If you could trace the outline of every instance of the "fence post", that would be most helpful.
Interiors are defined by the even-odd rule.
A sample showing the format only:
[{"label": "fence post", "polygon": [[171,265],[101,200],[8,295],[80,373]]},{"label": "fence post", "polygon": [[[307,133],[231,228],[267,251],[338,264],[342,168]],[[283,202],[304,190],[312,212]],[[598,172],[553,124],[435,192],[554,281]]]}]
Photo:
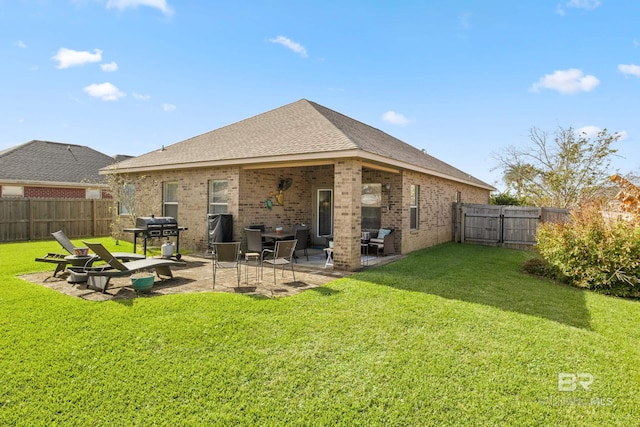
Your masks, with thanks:
[{"label": "fence post", "polygon": [[27,220],[28,224],[29,236],[29,241],[34,240],[33,219],[33,206],[32,201],[31,199],[27,199],[28,206],[27,208],[28,216]]},{"label": "fence post", "polygon": [[504,216],[505,218],[504,211],[504,207],[500,205],[499,218],[498,217],[499,225],[498,244],[499,242],[500,246],[504,246],[504,223],[505,225]]},{"label": "fence post", "polygon": [[96,208],[96,199],[92,199],[92,236],[95,237],[97,233],[97,227]]},{"label": "fence post", "polygon": [[460,238],[460,242],[464,244],[465,238],[465,231],[466,213],[466,209],[463,205],[461,208],[460,221],[460,234],[461,234]]}]

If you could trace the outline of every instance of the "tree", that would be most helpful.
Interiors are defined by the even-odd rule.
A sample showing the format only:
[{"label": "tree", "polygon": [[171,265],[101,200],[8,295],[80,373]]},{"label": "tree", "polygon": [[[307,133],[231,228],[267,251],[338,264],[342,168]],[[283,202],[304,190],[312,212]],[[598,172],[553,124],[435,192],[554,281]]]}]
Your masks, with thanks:
[{"label": "tree", "polygon": [[130,227],[135,227],[139,209],[149,209],[149,207],[155,205],[156,194],[159,190],[159,185],[155,179],[144,175],[136,175],[132,174],[115,172],[107,174],[105,178],[110,188],[111,193],[114,200],[114,220],[112,224],[112,234],[114,239],[119,240],[122,238],[122,229],[127,226],[120,221],[125,219]]},{"label": "tree", "polygon": [[514,195],[509,192],[504,192],[500,193],[492,193],[490,196],[490,205],[501,205],[520,206],[524,206],[523,200]]},{"label": "tree", "polygon": [[620,189],[620,190],[615,197],[620,203],[620,209],[625,212],[632,214],[635,220],[640,219],[640,188],[634,184],[628,179],[618,174],[614,174],[611,178],[611,181],[617,183]]},{"label": "tree", "polygon": [[499,163],[495,169],[502,169],[504,183],[507,185],[507,192],[513,190],[518,198],[531,205],[565,208],[572,208],[579,205],[583,202],[596,199],[611,185],[609,179],[612,156],[618,151],[611,146],[618,139],[618,135],[610,135],[605,128],[593,137],[583,132],[578,135],[572,127],[566,128],[559,127],[552,134],[535,127],[530,130],[530,144],[524,148],[508,147],[501,153],[493,156]]}]

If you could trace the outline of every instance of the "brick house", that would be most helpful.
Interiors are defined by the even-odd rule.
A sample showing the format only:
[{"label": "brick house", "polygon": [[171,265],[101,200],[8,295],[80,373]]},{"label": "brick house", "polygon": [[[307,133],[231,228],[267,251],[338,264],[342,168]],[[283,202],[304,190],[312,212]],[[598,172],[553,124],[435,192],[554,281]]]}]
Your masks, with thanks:
[{"label": "brick house", "polygon": [[232,213],[234,240],[242,241],[244,228],[253,224],[264,224],[267,228],[290,227],[296,224],[310,224],[313,243],[322,244],[326,233],[334,237],[334,264],[336,269],[353,270],[360,267],[361,229],[390,228],[394,230],[395,253],[406,253],[452,239],[452,203],[487,203],[493,187],[377,129],[310,101],[303,99],[298,101],[103,169],[100,173],[123,173],[129,176],[143,175],[159,184],[145,199],[145,206],[135,206],[139,215],[174,216],[181,226],[189,227],[181,236],[181,246],[203,250],[208,213]]},{"label": "brick house", "polygon": [[0,151],[0,197],[7,198],[58,198],[91,199],[111,198],[104,177],[99,174],[99,170],[114,163],[114,158],[87,147],[78,145],[45,141],[35,140]]}]

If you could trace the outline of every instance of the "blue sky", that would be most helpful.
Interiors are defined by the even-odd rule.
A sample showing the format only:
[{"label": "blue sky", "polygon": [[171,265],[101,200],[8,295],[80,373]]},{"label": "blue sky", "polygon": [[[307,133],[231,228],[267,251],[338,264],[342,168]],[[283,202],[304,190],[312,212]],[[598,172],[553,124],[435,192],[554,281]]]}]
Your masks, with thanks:
[{"label": "blue sky", "polygon": [[122,154],[139,155],[304,98],[380,129],[502,189],[493,155],[509,145],[524,146],[532,126],[551,131],[559,126],[590,130],[606,128],[621,135],[616,145],[621,156],[614,163],[622,172],[640,171],[640,24],[640,2],[607,0],[417,1],[296,1],[280,0],[219,2],[204,0],[0,0],[0,53],[2,68],[0,107],[0,150],[35,139],[87,145],[108,155]]}]

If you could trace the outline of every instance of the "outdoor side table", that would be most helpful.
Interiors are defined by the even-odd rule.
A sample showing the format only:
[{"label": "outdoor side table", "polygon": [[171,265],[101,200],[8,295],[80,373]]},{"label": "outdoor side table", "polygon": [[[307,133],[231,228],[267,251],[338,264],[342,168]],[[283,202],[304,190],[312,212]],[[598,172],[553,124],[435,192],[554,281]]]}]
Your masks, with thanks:
[{"label": "outdoor side table", "polygon": [[333,259],[333,253],[334,249],[332,248],[324,248],[323,250],[325,251],[327,256],[325,264],[325,268],[327,268],[327,266],[332,266],[332,268],[334,264]]},{"label": "outdoor side table", "polygon": [[361,252],[363,256],[364,264],[364,265],[368,265],[369,247],[369,243],[367,242],[361,242]]},{"label": "outdoor side table", "polygon": [[85,267],[90,267],[97,258],[96,256],[87,255],[87,256],[68,255],[63,258],[71,265],[68,269],[70,273],[67,279],[67,283],[83,283],[87,281],[87,274],[83,271]]},{"label": "outdoor side table", "polygon": [[71,266],[76,267],[83,267],[87,266],[87,267],[91,266],[93,262],[97,257],[89,255],[85,256],[70,255],[63,257]]}]

